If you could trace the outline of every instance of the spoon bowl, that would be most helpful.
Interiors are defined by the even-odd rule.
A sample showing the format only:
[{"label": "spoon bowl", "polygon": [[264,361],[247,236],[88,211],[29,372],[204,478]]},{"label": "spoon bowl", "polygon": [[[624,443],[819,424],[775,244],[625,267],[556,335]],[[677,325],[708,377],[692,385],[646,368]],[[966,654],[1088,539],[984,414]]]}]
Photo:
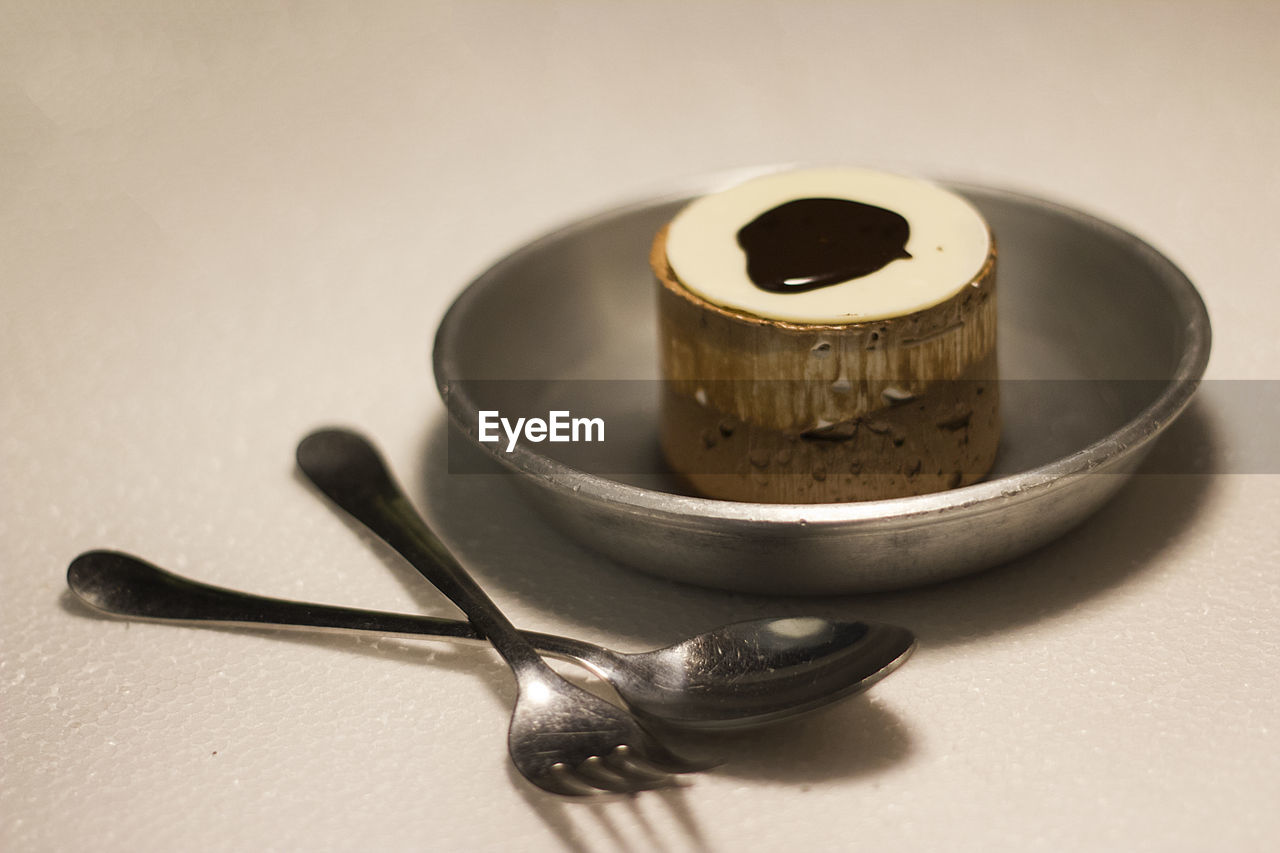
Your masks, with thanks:
[{"label": "spoon bowl", "polygon": [[865,690],[903,664],[916,645],[911,631],[892,625],[830,620],[816,617],[763,618],[727,625],[653,651],[620,656],[625,666],[607,674],[611,684],[626,683],[626,701],[634,713],[688,729],[747,728],[791,717]]}]

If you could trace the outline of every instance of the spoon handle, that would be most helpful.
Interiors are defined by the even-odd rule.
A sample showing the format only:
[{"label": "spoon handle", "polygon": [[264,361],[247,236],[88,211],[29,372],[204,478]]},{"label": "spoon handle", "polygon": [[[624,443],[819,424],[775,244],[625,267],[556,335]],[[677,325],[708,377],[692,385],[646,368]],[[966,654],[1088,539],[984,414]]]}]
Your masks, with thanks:
[{"label": "spoon handle", "polygon": [[[168,571],[136,557],[120,552],[100,550],[83,553],[71,562],[67,575],[68,586],[79,599],[99,612],[148,621],[225,627],[274,628],[374,634],[381,636],[419,637],[488,643],[468,621],[386,612],[277,599],[205,584]],[[522,632],[523,637],[543,652],[584,663],[593,661],[592,646],[581,641],[533,632]]]},{"label": "spoon handle", "polygon": [[300,442],[296,455],[299,468],[331,501],[367,527],[400,554],[465,613],[474,627],[492,643],[502,657],[516,670],[545,668],[545,662],[433,533],[392,476],[379,453],[369,440],[354,431],[331,428],[313,432]]}]

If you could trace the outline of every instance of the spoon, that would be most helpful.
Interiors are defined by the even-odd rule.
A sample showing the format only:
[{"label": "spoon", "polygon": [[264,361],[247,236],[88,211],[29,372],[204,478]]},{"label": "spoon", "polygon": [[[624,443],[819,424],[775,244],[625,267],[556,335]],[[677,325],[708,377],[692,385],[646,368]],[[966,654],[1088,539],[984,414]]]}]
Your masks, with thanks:
[{"label": "spoon", "polygon": [[[521,632],[539,651],[583,665],[608,682],[632,712],[648,721],[684,729],[742,729],[787,718],[863,691],[899,667],[916,647],[912,633],[895,626],[804,617],[758,619],[726,625],[654,651],[626,654],[578,640],[541,633]],[[133,556],[114,551],[91,551],[74,558],[67,571],[68,586],[83,602],[99,612],[141,620],[218,627],[277,628],[485,642],[468,621],[382,612],[269,598],[209,585],[174,574]]]}]

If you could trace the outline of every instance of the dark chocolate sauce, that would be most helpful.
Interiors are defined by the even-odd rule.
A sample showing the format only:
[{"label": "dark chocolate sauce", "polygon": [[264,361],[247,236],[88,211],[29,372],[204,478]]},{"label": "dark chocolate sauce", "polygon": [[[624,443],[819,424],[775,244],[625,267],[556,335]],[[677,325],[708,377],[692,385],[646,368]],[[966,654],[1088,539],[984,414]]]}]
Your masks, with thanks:
[{"label": "dark chocolate sauce", "polygon": [[908,221],[897,212],[851,200],[831,198],[805,198],[784,203],[763,213],[738,231],[737,242],[747,255],[747,273],[752,282],[763,290],[782,293],[800,292],[835,284],[868,275],[879,270],[895,260],[911,258],[904,248],[910,232]]}]

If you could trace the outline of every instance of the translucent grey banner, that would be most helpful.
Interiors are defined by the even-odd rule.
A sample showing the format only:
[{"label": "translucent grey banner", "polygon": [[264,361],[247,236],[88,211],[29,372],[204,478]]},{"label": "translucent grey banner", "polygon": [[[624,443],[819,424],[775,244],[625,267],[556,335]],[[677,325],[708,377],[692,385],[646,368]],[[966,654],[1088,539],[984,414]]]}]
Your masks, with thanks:
[{"label": "translucent grey banner", "polygon": [[[665,397],[690,400],[715,412],[716,429],[699,429],[699,439],[711,444],[742,436],[739,418],[716,411],[717,405],[753,386],[768,386],[770,395],[800,400],[830,394],[830,383],[754,382],[675,386],[659,380],[453,380],[445,388],[457,429],[449,434],[449,473],[495,473],[493,462],[526,451],[592,474],[624,479],[671,475],[660,445],[660,411]],[[1132,422],[1143,422],[1145,411],[1171,386],[1168,380],[1007,380],[980,383],[999,396],[1002,427],[992,478],[1052,463],[1114,436]],[[1144,474],[1280,474],[1280,380],[1207,380],[1200,383],[1184,413],[1172,424],[1148,424],[1161,431],[1137,473]],[[894,440],[879,428],[874,412],[860,416],[816,418],[813,424],[791,430],[797,443],[835,447],[842,442]],[[874,389],[886,409],[912,405],[917,401],[907,382],[900,387]],[[953,396],[972,394],[974,382],[959,382]],[[862,473],[874,474],[876,454],[869,452]],[[707,473],[718,473],[724,454],[709,462]],[[948,428],[967,428],[962,411]],[[840,393],[856,393],[858,389],[837,389]],[[925,393],[937,394],[938,382]]]}]

